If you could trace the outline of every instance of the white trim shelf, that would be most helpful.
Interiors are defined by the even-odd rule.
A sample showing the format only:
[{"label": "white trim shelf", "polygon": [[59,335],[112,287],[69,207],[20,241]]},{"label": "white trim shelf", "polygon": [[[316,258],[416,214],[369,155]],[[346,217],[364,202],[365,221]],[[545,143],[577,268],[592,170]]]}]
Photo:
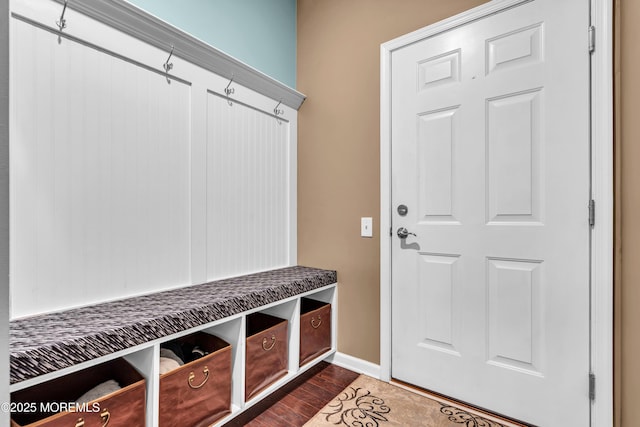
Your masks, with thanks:
[{"label": "white trim shelf", "polygon": [[[123,0],[84,0],[80,2],[69,2],[68,7],[98,21],[160,49],[169,51],[174,46],[174,55],[202,68],[229,79],[233,77],[234,81],[274,100],[281,100],[283,104],[298,110],[305,99],[305,95],[270,77],[265,74],[158,18]],[[63,5],[65,0],[54,0]]]}]

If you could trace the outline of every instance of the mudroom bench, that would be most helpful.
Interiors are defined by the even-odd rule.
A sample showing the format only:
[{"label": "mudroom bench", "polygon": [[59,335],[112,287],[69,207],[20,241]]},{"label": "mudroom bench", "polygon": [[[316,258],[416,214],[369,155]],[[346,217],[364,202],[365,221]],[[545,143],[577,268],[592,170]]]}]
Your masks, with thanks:
[{"label": "mudroom bench", "polygon": [[[200,337],[201,342],[211,346],[200,365],[186,364],[179,369],[191,370],[188,380],[182,381],[187,392],[195,392],[211,380],[208,386],[227,396],[228,407],[214,420],[214,426],[223,424],[322,360],[334,353],[336,348],[336,327],[337,273],[333,271],[300,266],[295,266],[221,280],[193,286],[14,320],[10,324],[10,378],[12,395],[26,402],[38,391],[76,387],[84,373],[127,364],[134,368],[132,382],[144,389],[145,422],[147,426],[162,426],[165,413],[181,410],[179,403],[168,403],[162,393],[169,381],[168,374],[161,375],[160,350],[170,343],[185,343]],[[246,365],[257,356],[251,348],[256,345],[265,355],[257,355],[259,360],[279,359],[280,371],[263,375],[264,366],[255,367],[264,378],[258,378],[258,387],[252,387],[255,381],[253,368]],[[115,420],[117,408],[111,407],[96,415],[107,421],[111,417]],[[226,385],[222,386],[214,381],[223,381],[224,362],[228,365]],[[78,425],[84,425],[84,420],[76,414],[68,414]],[[222,368],[213,366],[216,360],[224,360]],[[30,425],[30,421],[17,421],[14,425]],[[66,379],[74,386],[65,387]],[[226,358],[217,355],[226,352]]]}]

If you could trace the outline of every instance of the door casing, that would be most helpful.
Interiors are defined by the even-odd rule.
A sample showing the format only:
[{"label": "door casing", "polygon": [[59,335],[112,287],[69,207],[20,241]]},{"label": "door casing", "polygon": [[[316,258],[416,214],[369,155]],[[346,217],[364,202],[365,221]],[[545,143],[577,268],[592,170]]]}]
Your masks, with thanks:
[{"label": "door casing", "polygon": [[[595,49],[591,57],[591,138],[592,198],[595,202],[595,215],[596,221],[591,234],[591,367],[591,371],[595,376],[595,398],[591,404],[591,426],[611,426],[613,421],[613,242],[613,74],[612,63],[613,49],[613,0],[590,0],[591,14],[591,25],[595,27]],[[381,205],[380,220],[381,264],[380,279],[381,323],[380,376],[383,381],[391,381],[391,208],[391,57],[394,50],[509,8],[535,0],[494,0],[463,13],[387,42],[381,45],[380,141],[381,151]],[[589,45],[589,29],[585,27],[585,50]],[[585,216],[589,209],[585,204]]]}]

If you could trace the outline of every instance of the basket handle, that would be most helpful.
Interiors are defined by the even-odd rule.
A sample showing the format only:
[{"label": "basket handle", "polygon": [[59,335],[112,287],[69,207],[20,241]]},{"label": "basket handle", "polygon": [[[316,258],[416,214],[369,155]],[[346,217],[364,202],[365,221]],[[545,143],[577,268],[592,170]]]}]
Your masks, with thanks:
[{"label": "basket handle", "polygon": [[76,421],[75,427],[84,427],[85,423],[83,418],[78,418],[77,423]]},{"label": "basket handle", "polygon": [[276,338],[275,334],[272,334],[271,339],[271,345],[269,346],[267,345],[268,341],[266,337],[262,339],[262,346],[263,350],[268,351],[272,349],[275,346],[276,342]]},{"label": "basket handle", "polygon": [[316,318],[312,317],[310,323],[311,321],[311,326],[315,329],[319,328],[321,326],[322,322],[320,315],[318,315],[318,324],[314,323]]},{"label": "basket handle", "polygon": [[203,373],[205,377],[203,381],[198,385],[193,385],[192,382],[195,379],[195,375],[193,371],[190,372],[188,379],[188,384],[190,388],[194,389],[198,389],[205,385],[205,384],[208,380],[209,376],[209,371],[207,366],[205,366],[203,370]]},{"label": "basket handle", "polygon": [[107,427],[108,423],[109,425],[110,418],[110,414],[109,410],[105,408],[101,413],[101,416],[100,414],[103,423],[102,427]]}]

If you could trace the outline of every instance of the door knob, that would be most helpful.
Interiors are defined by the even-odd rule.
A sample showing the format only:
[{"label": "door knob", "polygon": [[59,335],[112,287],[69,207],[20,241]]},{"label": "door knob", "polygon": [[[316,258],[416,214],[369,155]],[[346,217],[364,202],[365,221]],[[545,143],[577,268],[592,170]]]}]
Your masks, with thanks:
[{"label": "door knob", "polygon": [[406,228],[402,227],[401,227],[397,229],[397,234],[400,239],[405,239],[410,235],[417,236],[415,233],[409,232]]}]

